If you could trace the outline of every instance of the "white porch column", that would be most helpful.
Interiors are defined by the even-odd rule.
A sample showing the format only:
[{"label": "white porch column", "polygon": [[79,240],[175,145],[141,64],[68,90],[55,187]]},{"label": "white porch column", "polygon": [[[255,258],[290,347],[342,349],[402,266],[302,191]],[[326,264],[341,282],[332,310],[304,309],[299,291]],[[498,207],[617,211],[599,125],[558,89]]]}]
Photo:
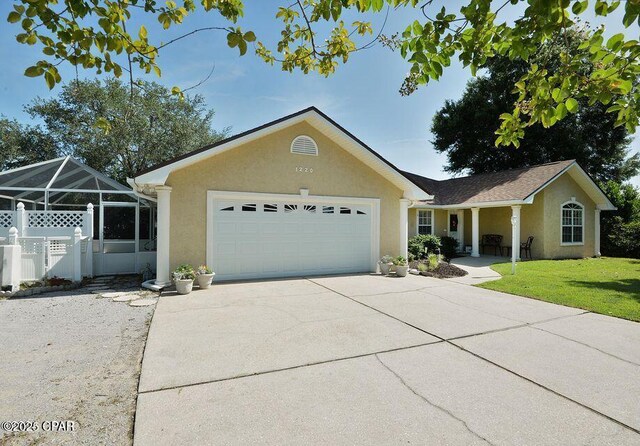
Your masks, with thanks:
[{"label": "white porch column", "polygon": [[515,223],[512,227],[512,259],[520,260],[520,233],[521,221],[520,223],[521,205],[515,205],[511,206],[512,210],[512,218],[515,218]]},{"label": "white porch column", "polygon": [[601,213],[600,209],[595,209],[595,222],[594,227],[595,227],[594,250],[594,254],[597,258],[601,256],[600,247],[601,232],[600,225],[600,213]]},{"label": "white porch column", "polygon": [[472,248],[471,257],[480,257],[479,250],[479,208],[471,208],[472,218]]},{"label": "white porch column", "polygon": [[409,206],[411,201],[404,198],[400,200],[400,251],[399,255],[400,255],[406,258],[408,257],[408,212]]},{"label": "white porch column", "polygon": [[166,286],[171,283],[170,266],[170,195],[172,188],[167,186],[157,186],[155,189],[157,193],[157,244],[156,277],[155,284],[161,286]]}]

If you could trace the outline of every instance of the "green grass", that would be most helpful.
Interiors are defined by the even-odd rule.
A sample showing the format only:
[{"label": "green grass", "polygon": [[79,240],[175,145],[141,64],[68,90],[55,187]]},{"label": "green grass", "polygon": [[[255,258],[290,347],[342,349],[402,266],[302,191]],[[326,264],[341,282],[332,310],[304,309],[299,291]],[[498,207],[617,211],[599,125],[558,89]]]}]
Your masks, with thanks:
[{"label": "green grass", "polygon": [[582,309],[598,313],[640,322],[640,260],[619,258],[595,258],[575,260],[546,260],[518,262],[515,276],[511,274],[511,263],[494,264],[490,267],[502,275],[501,279],[477,285],[484,288],[509,293]]}]

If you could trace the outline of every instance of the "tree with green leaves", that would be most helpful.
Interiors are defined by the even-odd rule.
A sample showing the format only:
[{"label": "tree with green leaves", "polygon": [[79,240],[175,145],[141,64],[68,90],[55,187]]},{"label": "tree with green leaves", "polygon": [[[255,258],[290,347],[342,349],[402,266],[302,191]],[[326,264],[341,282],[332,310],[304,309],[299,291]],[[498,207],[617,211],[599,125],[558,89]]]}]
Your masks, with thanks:
[{"label": "tree with green leaves", "polygon": [[[488,60],[481,75],[469,81],[461,98],[455,101],[447,101],[434,116],[431,128],[435,150],[447,154],[448,162],[444,170],[453,173],[466,173],[475,174],[528,166],[567,159],[576,159],[599,183],[611,180],[621,183],[636,175],[640,169],[640,154],[629,155],[629,138],[625,127],[615,125],[615,116],[606,111],[607,107],[599,102],[590,103],[586,98],[579,98],[577,111],[566,116],[553,127],[547,128],[541,123],[531,125],[521,140],[519,148],[494,146],[495,130],[500,124],[499,115],[510,112],[517,92],[513,93],[513,85],[527,72],[528,64],[520,59],[512,60],[502,55]],[[544,43],[530,60],[534,63],[544,64],[551,74],[561,69],[563,53],[574,54],[588,37],[588,31],[585,27],[568,29],[566,35]],[[594,69],[590,63],[586,62],[580,67],[585,75]]]},{"label": "tree with green leaves", "polygon": [[11,120],[4,117],[0,117],[0,171],[2,171],[15,168],[49,159],[55,158],[59,156],[59,149],[52,136],[50,135],[39,126],[33,126],[22,124],[15,120]]},{"label": "tree with green leaves", "polygon": [[[161,75],[158,56],[168,46],[203,32],[220,32],[226,35],[228,45],[244,55],[252,44],[256,54],[270,64],[279,64],[284,71],[315,71],[325,75],[333,74],[340,62],[346,63],[351,55],[380,39],[409,62],[410,68],[401,90],[405,95],[441,76],[456,58],[474,74],[493,57],[501,56],[526,62],[526,72],[514,83],[518,93],[510,110],[502,114],[496,140],[497,145],[518,145],[527,128],[539,123],[548,128],[579,110],[581,102],[600,103],[615,116],[615,122],[633,133],[640,120],[640,42],[621,33],[606,38],[604,26],[591,31],[576,53],[562,53],[560,69],[550,71],[546,65],[530,61],[542,43],[564,34],[589,9],[598,17],[605,17],[618,8],[624,8],[622,23],[627,29],[640,24],[640,0],[628,0],[622,5],[619,0],[502,0],[467,0],[456,10],[443,0],[298,0],[284,2],[274,13],[281,26],[278,42],[272,49],[251,30],[242,30],[236,23],[244,13],[244,0],[134,0],[122,1],[100,0],[13,0],[13,9],[6,18],[18,27],[17,42],[41,47],[44,57],[25,69],[26,76],[42,76],[50,87],[61,81],[57,65],[66,63],[99,73],[108,72],[118,77],[126,74],[134,82],[134,69]],[[401,33],[385,37],[379,31],[374,38],[368,13],[389,14],[400,8],[414,8],[420,16]],[[207,13],[221,21],[222,25],[175,32],[187,17],[199,11]],[[162,25],[164,39],[149,33],[147,27],[152,21]],[[345,24],[344,17],[346,10],[358,13],[364,19]],[[587,73],[581,69],[587,60],[595,67]],[[507,20],[515,15],[518,20]]]},{"label": "tree with green leaves", "polygon": [[601,249],[602,255],[640,258],[640,190],[630,184],[620,184],[614,181],[609,181],[601,185],[603,190],[617,209],[616,211],[603,213],[601,230],[603,235]]},{"label": "tree with green leaves", "polygon": [[[108,79],[104,81],[73,81],[63,86],[59,95],[51,99],[37,99],[25,108],[32,117],[43,121],[45,134],[57,143],[58,153],[69,154],[82,160],[92,167],[122,182],[142,169],[219,140],[226,135],[227,129],[219,132],[212,129],[213,111],[207,108],[203,98],[198,95],[192,97],[187,95],[182,99],[172,95],[169,89],[156,83],[139,81],[131,92],[128,85],[117,79]],[[101,127],[95,124],[102,121]]]}]

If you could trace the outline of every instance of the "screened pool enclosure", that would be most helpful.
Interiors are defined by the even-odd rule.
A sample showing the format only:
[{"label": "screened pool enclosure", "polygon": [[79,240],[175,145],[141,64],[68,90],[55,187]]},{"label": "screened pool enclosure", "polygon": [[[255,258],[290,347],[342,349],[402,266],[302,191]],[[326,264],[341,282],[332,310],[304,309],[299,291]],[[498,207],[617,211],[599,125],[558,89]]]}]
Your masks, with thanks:
[{"label": "screened pool enclosure", "polygon": [[0,172],[0,243],[8,243],[11,228],[16,227],[18,242],[22,247],[23,280],[39,280],[38,275],[63,277],[71,275],[68,268],[57,268],[56,255],[61,259],[72,251],[73,237],[80,227],[83,244],[83,275],[104,275],[138,273],[148,270],[155,271],[156,227],[155,203],[139,197],[129,188],[71,157],[63,157],[18,168]]}]

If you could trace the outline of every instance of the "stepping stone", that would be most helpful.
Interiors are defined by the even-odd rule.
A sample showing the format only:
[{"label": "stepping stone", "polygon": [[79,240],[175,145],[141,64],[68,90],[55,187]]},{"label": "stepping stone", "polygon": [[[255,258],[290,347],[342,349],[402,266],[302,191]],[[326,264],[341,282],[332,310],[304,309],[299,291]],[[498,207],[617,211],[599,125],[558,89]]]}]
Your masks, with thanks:
[{"label": "stepping stone", "polygon": [[138,307],[139,306],[147,306],[154,305],[157,301],[157,299],[153,298],[144,298],[142,299],[138,299],[130,302],[129,305]]},{"label": "stepping stone", "polygon": [[133,293],[127,292],[120,292],[111,291],[102,293],[101,292],[101,296],[107,298],[114,298],[124,296]]},{"label": "stepping stone", "polygon": [[91,293],[99,295],[98,298],[103,297],[102,295],[105,293],[114,292],[115,290],[111,288],[107,288],[103,289],[91,290]]},{"label": "stepping stone", "polygon": [[136,294],[126,294],[116,297],[115,296],[112,300],[115,302],[129,302],[140,298],[142,297]]}]

